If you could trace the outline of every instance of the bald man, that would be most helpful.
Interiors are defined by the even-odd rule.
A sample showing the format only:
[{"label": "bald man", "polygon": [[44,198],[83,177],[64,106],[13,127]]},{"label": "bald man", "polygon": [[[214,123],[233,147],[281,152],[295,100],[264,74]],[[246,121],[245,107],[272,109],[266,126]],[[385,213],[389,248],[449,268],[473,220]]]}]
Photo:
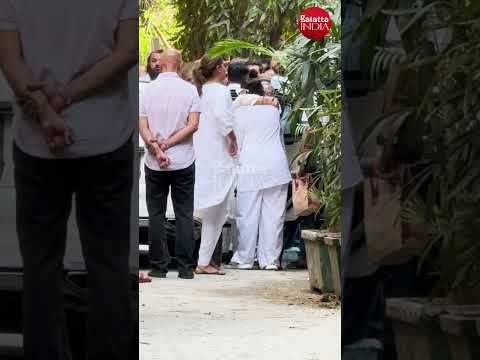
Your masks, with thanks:
[{"label": "bald man", "polygon": [[139,129],[148,150],[145,159],[146,198],[149,217],[150,260],[152,268],[148,276],[166,278],[170,261],[165,230],[165,219],[168,193],[171,189],[176,221],[176,237],[175,254],[179,269],[179,278],[192,279],[194,262],[193,202],[195,175],[195,158],[192,139],[193,134],[199,127],[200,102],[197,89],[178,75],[182,62],[181,53],[174,49],[165,49],[160,59],[161,71],[156,80],[149,85],[140,100]]}]

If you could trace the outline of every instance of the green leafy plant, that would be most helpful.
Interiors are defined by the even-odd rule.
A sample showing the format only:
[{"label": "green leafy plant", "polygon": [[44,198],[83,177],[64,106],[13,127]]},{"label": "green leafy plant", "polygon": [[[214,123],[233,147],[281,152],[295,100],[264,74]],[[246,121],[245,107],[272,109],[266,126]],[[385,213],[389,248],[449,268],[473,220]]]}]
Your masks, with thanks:
[{"label": "green leafy plant", "polygon": [[140,14],[139,25],[139,64],[146,64],[146,60],[151,49],[152,39],[159,39],[161,47],[176,46],[178,35],[183,29],[176,19],[178,12],[177,8],[173,5],[172,0],[141,0],[139,3]]},{"label": "green leafy plant", "polygon": [[[229,38],[240,39],[262,46],[266,45],[276,47],[284,40],[291,36],[295,28],[296,15],[300,8],[302,1],[278,0],[245,0],[241,1],[225,0],[172,0],[178,11],[177,20],[185,30],[179,35],[178,42],[180,47],[184,50],[186,59],[194,60],[202,56],[208,48],[218,41]],[[248,51],[244,50],[244,55],[248,56]]]},{"label": "green leafy plant", "polygon": [[[369,130],[377,129],[369,134],[370,138],[376,136],[384,125],[397,122],[398,152],[415,150],[418,156],[415,160],[406,162],[407,169],[413,174],[413,180],[406,185],[404,219],[411,223],[421,223],[426,229],[431,239],[421,258],[420,268],[438,275],[438,280],[433,295],[451,296],[458,302],[476,302],[480,300],[480,245],[477,236],[480,226],[480,146],[478,140],[480,133],[480,88],[476,85],[480,77],[480,42],[479,29],[480,3],[472,1],[386,1],[368,14],[356,33],[367,37],[383,26],[387,20],[394,19],[401,35],[401,49],[404,53],[400,61],[385,61],[384,71],[400,70],[409,75],[403,87],[394,82],[390,90],[398,100],[396,111],[378,120]],[[369,49],[381,48],[385,45],[375,37],[370,37]],[[379,65],[374,62],[375,55],[371,52],[363,56],[370,59],[369,66],[371,73],[379,73],[371,70]],[[464,294],[475,294],[469,297]]]},{"label": "green leafy plant", "polygon": [[[319,204],[317,214],[322,216],[324,228],[338,230],[340,223],[340,192],[341,96],[340,78],[341,72],[341,64],[340,60],[341,46],[340,1],[304,1],[301,8],[312,6],[321,6],[330,12],[334,24],[329,34],[325,39],[318,41],[309,40],[298,33],[287,41],[282,48],[275,50],[274,46],[264,46],[241,40],[227,39],[215,43],[209,50],[209,55],[230,55],[241,54],[243,49],[247,49],[256,55],[262,55],[276,59],[285,67],[287,80],[284,84],[285,101],[289,104],[290,110],[288,118],[292,131],[298,135],[304,132],[309,133],[305,151],[299,154],[312,172],[312,181],[309,196]],[[301,120],[307,118],[306,122]]]}]

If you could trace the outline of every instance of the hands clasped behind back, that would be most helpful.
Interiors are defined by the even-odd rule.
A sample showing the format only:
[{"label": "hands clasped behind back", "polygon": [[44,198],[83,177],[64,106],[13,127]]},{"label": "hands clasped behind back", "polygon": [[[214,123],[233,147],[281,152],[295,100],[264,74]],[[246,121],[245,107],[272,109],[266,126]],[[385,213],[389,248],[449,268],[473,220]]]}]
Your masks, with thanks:
[{"label": "hands clasped behind back", "polygon": [[61,87],[55,86],[45,83],[32,83],[27,86],[26,92],[17,98],[17,102],[21,107],[23,112],[35,120],[39,124],[46,143],[51,153],[57,153],[62,151],[74,142],[74,135],[72,129],[67,125],[62,113],[71,103],[70,98],[66,95],[66,91]]}]

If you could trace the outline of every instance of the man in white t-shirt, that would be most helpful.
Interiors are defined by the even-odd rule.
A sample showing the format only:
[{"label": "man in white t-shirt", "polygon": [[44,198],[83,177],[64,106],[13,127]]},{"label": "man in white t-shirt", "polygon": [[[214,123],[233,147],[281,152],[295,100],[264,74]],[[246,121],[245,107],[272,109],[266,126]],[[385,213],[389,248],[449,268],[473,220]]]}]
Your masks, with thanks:
[{"label": "man in white t-shirt", "polygon": [[176,239],[175,254],[179,269],[179,278],[193,279],[194,254],[193,209],[195,174],[195,158],[192,135],[199,127],[200,102],[197,89],[191,84],[181,79],[178,74],[182,61],[180,53],[173,49],[167,49],[162,52],[161,63],[161,72],[155,81],[146,88],[140,99],[139,130],[148,150],[145,157],[146,200],[149,216],[150,260],[152,268],[149,275],[153,277],[163,278],[167,275],[170,258],[165,229],[165,218],[168,194],[171,188],[176,221]]},{"label": "man in white t-shirt", "polygon": [[62,267],[66,244],[67,222],[70,214],[73,194],[75,198],[77,221],[88,273],[88,313],[86,359],[127,360],[131,349],[133,315],[130,296],[130,272],[129,265],[131,197],[133,182],[133,150],[132,135],[136,127],[131,115],[127,72],[136,64],[138,57],[138,2],[131,0],[115,0],[71,2],[60,0],[28,1],[0,0],[0,67],[16,97],[22,100],[23,108],[16,108],[14,146],[17,228],[24,268],[23,295],[24,304],[23,325],[25,359],[33,360],[65,360],[65,336],[62,288]]}]

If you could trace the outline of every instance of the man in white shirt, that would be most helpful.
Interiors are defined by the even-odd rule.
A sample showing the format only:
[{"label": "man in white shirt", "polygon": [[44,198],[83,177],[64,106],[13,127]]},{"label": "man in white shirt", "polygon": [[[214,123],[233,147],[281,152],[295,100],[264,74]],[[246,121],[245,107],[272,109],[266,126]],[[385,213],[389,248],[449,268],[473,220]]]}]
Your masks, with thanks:
[{"label": "man in white shirt", "polygon": [[145,159],[146,198],[149,217],[150,258],[152,269],[149,276],[163,278],[167,275],[170,258],[165,229],[165,218],[168,194],[171,188],[176,221],[176,239],[175,254],[179,269],[179,278],[193,279],[194,253],[193,212],[195,173],[195,157],[192,136],[199,126],[200,103],[197,89],[191,84],[181,79],[178,74],[182,61],[180,53],[173,49],[164,49],[161,59],[161,74],[145,90],[140,99],[139,130],[148,150]]},{"label": "man in white shirt", "polygon": [[119,0],[68,2],[62,0],[28,1],[0,0],[0,67],[16,97],[26,100],[22,109],[16,108],[14,151],[17,221],[17,230],[23,262],[23,334],[25,358],[31,360],[60,360],[66,357],[62,281],[62,267],[66,244],[67,222],[70,215],[73,193],[75,197],[77,221],[88,273],[88,314],[86,359],[127,360],[131,350],[132,328],[131,286],[129,265],[131,194],[133,183],[133,145],[131,139],[135,124],[131,117],[127,72],[136,64],[138,57],[137,40],[138,4],[132,0]]}]

